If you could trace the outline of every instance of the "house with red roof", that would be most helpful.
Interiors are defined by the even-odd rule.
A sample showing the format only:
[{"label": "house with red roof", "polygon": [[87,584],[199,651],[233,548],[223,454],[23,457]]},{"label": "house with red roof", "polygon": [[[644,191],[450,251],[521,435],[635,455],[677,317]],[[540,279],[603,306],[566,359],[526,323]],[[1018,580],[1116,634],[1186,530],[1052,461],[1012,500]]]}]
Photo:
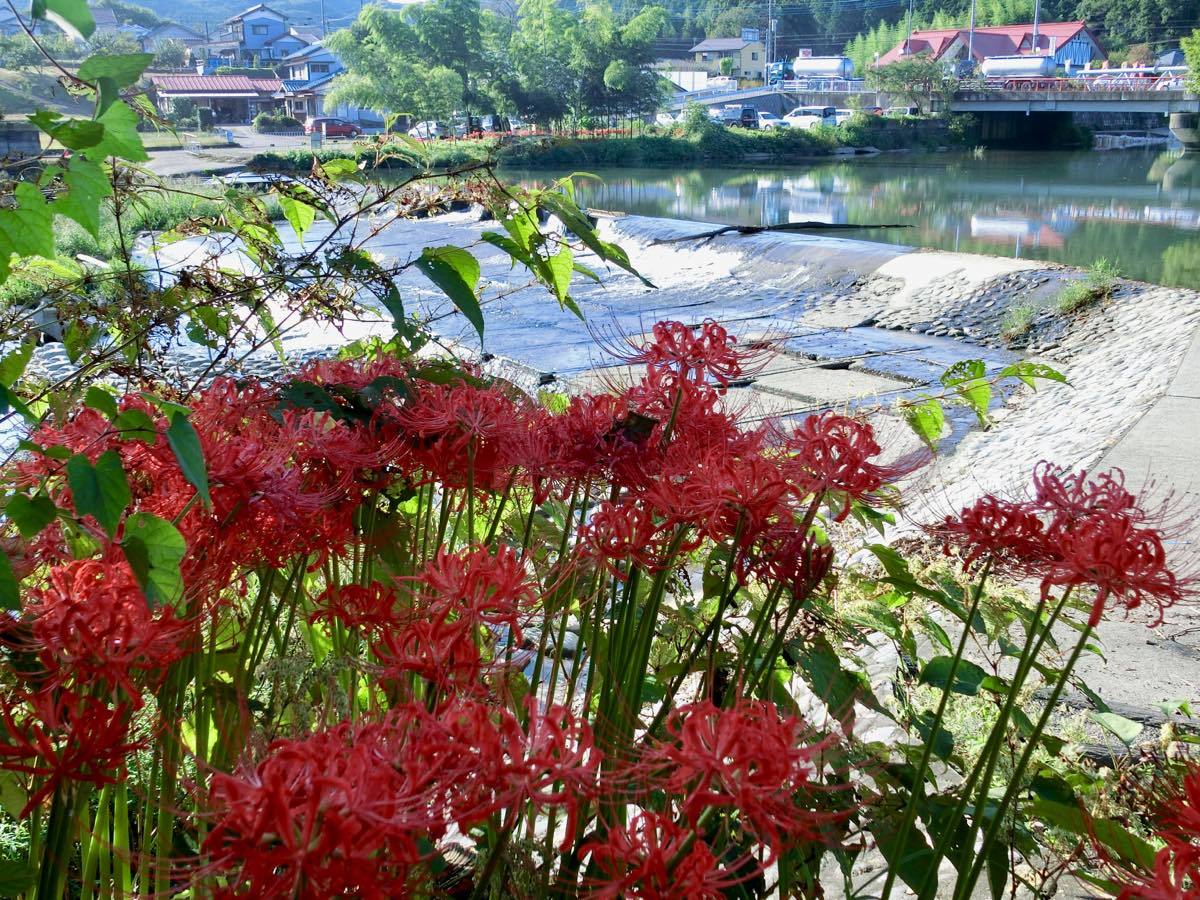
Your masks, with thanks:
[{"label": "house with red roof", "polygon": [[1058,65],[1081,68],[1094,61],[1105,58],[1105,51],[1085,21],[1039,23],[1035,45],[1033,24],[976,27],[973,37],[968,29],[947,29],[914,31],[909,39],[902,41],[880,58],[875,65],[886,65],[915,55],[946,62],[965,60],[969,57],[978,63],[989,57],[1027,55],[1052,55]]},{"label": "house with red roof", "polygon": [[150,92],[158,107],[165,114],[171,114],[175,98],[185,98],[194,101],[198,107],[212,109],[215,123],[237,124],[248,123],[261,111],[272,111],[282,105],[275,95],[284,87],[281,79],[253,78],[242,75],[152,74],[148,78],[151,84]]}]

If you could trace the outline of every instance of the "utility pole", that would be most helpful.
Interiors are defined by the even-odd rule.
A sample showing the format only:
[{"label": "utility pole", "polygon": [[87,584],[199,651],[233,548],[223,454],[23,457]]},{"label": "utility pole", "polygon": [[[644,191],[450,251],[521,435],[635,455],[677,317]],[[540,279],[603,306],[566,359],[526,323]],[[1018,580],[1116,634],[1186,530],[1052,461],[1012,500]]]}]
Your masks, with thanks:
[{"label": "utility pole", "polygon": [[772,47],[771,47],[773,32],[773,0],[768,0],[767,21],[765,48],[765,68],[768,82],[770,77],[770,68],[772,60]]},{"label": "utility pole", "polygon": [[909,6],[907,16],[907,36],[905,44],[905,56],[911,55],[911,41],[913,30],[914,0],[909,0]]},{"label": "utility pole", "polygon": [[1034,16],[1032,30],[1032,53],[1038,54],[1038,35],[1040,15],[1040,0],[1035,0]]},{"label": "utility pole", "polygon": [[322,41],[327,33],[327,24],[325,4],[325,0],[321,0],[320,6],[321,22],[322,29],[321,33]]},{"label": "utility pole", "polygon": [[973,45],[975,33],[976,17],[976,0],[971,0],[968,46],[968,61],[970,65],[974,65]]}]

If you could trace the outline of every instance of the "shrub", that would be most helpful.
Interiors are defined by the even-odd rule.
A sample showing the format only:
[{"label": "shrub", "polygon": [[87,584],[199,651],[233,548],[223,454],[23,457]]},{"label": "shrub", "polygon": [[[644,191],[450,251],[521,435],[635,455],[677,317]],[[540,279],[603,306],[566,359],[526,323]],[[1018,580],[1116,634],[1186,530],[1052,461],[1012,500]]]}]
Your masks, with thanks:
[{"label": "shrub", "polygon": [[1055,302],[1057,310],[1063,314],[1070,314],[1099,302],[1110,298],[1116,289],[1120,273],[1118,265],[1102,257],[1093,263],[1084,279],[1074,282],[1063,289],[1058,295]]},{"label": "shrub", "polygon": [[293,131],[302,128],[302,124],[297,119],[282,113],[269,113],[265,111],[259,113],[253,121],[254,130],[259,133]]},{"label": "shrub", "polygon": [[1034,319],[1038,311],[1037,305],[1026,302],[1012,305],[1007,309],[1001,324],[1001,336],[1007,340],[1014,340],[1025,335],[1030,331]]}]

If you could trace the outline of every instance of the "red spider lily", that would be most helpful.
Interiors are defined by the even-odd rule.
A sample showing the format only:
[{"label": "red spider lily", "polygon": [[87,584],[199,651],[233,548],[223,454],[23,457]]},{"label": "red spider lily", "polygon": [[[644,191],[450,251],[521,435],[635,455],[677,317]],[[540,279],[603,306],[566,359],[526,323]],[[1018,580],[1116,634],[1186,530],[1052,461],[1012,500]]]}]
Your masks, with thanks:
[{"label": "red spider lily", "polygon": [[[783,442],[792,455],[785,465],[797,493],[801,496],[818,495],[833,492],[855,499],[862,499],[878,492],[881,488],[913,473],[931,458],[927,452],[914,453],[886,466],[870,461],[882,452],[870,424],[862,420],[830,412],[807,417]],[[849,511],[848,503],[838,518],[844,518]]]},{"label": "red spider lily", "polygon": [[1043,591],[1048,592],[1052,586],[1093,585],[1097,590],[1088,624],[1095,626],[1100,622],[1108,599],[1115,596],[1129,611],[1148,601],[1156,607],[1158,617],[1152,624],[1163,622],[1163,610],[1184,598],[1185,587],[1168,566],[1162,536],[1155,530],[1138,526],[1124,513],[1102,512],[1079,520],[1056,536],[1057,559],[1052,562],[1043,580]]},{"label": "red spider lily", "polygon": [[601,876],[587,885],[585,896],[601,898],[641,898],[645,900],[673,900],[684,897],[699,900],[719,900],[725,896],[724,891],[743,879],[730,877],[704,840],[695,839],[689,849],[686,843],[693,833],[660,813],[641,811],[626,826],[609,829],[602,838],[584,843],[581,853],[590,855]]},{"label": "red spider lily", "polygon": [[546,454],[533,456],[529,461],[544,460],[543,466],[531,466],[533,475],[543,471],[568,480],[603,476],[636,456],[641,442],[636,435],[621,426],[630,409],[625,399],[609,394],[574,396],[565,412],[549,418],[537,432],[545,440]]},{"label": "red spider lily", "polygon": [[793,842],[815,840],[831,814],[818,811],[812,800],[821,758],[829,740],[815,740],[812,730],[796,716],[781,716],[772,703],[743,700],[730,709],[720,709],[707,700],[677,709],[667,723],[668,738],[651,746],[640,765],[649,771],[661,773],[661,786],[668,794],[680,797],[684,816],[694,825],[707,808],[725,808],[736,814],[743,830],[772,848],[773,857]]},{"label": "red spider lily", "polygon": [[493,555],[486,547],[479,546],[471,550],[456,553],[440,548],[415,581],[422,587],[422,605],[428,606],[428,614],[434,617],[452,615],[456,618],[493,626],[506,625],[519,634],[518,617],[535,599],[535,593],[519,557],[510,547],[500,546]]},{"label": "red spider lily", "polygon": [[1156,854],[1153,872],[1145,876],[1131,878],[1128,883],[1122,885],[1118,900],[1196,900],[1200,895],[1200,846],[1186,844],[1170,843]]},{"label": "red spider lily", "polygon": [[260,764],[229,774],[217,772],[212,775],[209,805],[213,822],[202,848],[212,870],[227,874],[230,880],[224,896],[327,898],[337,896],[356,896],[380,900],[409,894],[409,872],[422,858],[417,841],[438,823],[423,806],[423,794],[414,791],[406,776],[383,752],[377,731],[342,725],[302,740],[277,741]]},{"label": "red spider lily", "polygon": [[579,804],[596,795],[601,758],[587,724],[556,705],[540,713],[531,704],[526,731],[510,711],[459,697],[430,714],[421,707],[413,707],[415,729],[407,736],[401,760],[404,767],[414,773],[413,782],[421,781],[423,772],[433,774],[424,780],[428,805],[464,831],[502,809],[516,809],[527,802],[540,809],[559,808],[567,810],[567,834],[572,841]]},{"label": "red spider lily", "polygon": [[812,594],[826,577],[833,563],[834,549],[832,545],[818,543],[814,535],[789,522],[781,522],[766,530],[739,562],[741,579],[756,577],[769,586],[782,585],[794,600],[804,600]]},{"label": "red spider lily", "polygon": [[986,495],[961,511],[958,517],[947,517],[941,525],[933,529],[933,533],[942,539],[944,552],[949,553],[951,546],[957,546],[965,555],[963,564],[967,567],[983,557],[1011,574],[1032,574],[1043,568],[1056,555],[1042,521],[1030,505],[1017,503]]},{"label": "red spider lily", "polygon": [[1200,841],[1200,763],[1192,762],[1188,767],[1176,793],[1167,803],[1162,813],[1163,827],[1164,833],[1180,841]]},{"label": "red spider lily", "polygon": [[584,556],[601,561],[612,574],[621,579],[626,579],[630,573],[618,564],[637,565],[648,571],[656,571],[673,563],[667,556],[672,530],[663,523],[656,523],[650,510],[641,505],[630,503],[617,505],[604,501],[595,509],[586,525],[581,528],[581,548]]},{"label": "red spider lily", "polygon": [[399,417],[400,425],[412,436],[414,460],[434,479],[449,487],[464,488],[472,479],[476,490],[498,490],[510,478],[512,468],[520,463],[521,434],[524,429],[521,410],[508,395],[496,388],[483,388],[458,382],[458,384],[424,386],[409,399]]},{"label": "red spider lily", "polygon": [[32,592],[27,611],[33,614],[32,631],[43,663],[54,681],[70,681],[75,685],[94,684],[123,689],[136,708],[141,705],[141,688],[132,682],[136,673],[161,673],[184,654],[180,643],[190,628],[167,607],[152,612],[127,563],[120,559],[81,560],[51,569],[46,587]]},{"label": "red spider lily", "polygon": [[97,698],[68,691],[44,690],[0,697],[0,718],[4,726],[0,742],[0,768],[30,774],[44,779],[40,787],[30,795],[18,818],[23,818],[57,789],[72,782],[83,782],[97,785],[114,783],[128,756],[143,747],[143,742],[131,741],[128,736],[129,715],[133,706],[128,702],[110,706]]},{"label": "red spider lily", "polygon": [[323,621],[337,621],[346,627],[368,630],[381,629],[395,626],[397,622],[397,596],[393,589],[379,582],[373,582],[365,586],[355,585],[329,586],[316,600],[317,610],[310,615],[310,622]]},{"label": "red spider lily", "polygon": [[1089,480],[1087,471],[1065,473],[1048,461],[1042,461],[1035,468],[1033,476],[1034,502],[1040,509],[1051,513],[1061,522],[1068,522],[1079,517],[1086,517],[1098,512],[1118,513],[1139,511],[1140,507],[1138,498],[1124,487],[1124,473],[1118,468]]},{"label": "red spider lily", "polygon": [[404,674],[417,675],[442,694],[483,694],[488,691],[482,679],[489,666],[480,649],[478,628],[468,621],[440,618],[436,621],[422,620],[419,616],[411,615],[401,624],[381,630],[372,641],[372,649],[382,665],[384,678],[394,679]]},{"label": "red spider lily", "polygon": [[741,457],[714,451],[700,457],[692,457],[684,477],[659,479],[645,491],[645,498],[671,525],[692,525],[711,540],[720,542],[738,533],[740,543],[744,546],[781,515],[790,517],[790,512],[780,506],[789,488],[775,461],[756,455]]},{"label": "red spider lily", "polygon": [[653,340],[647,342],[628,358],[630,362],[668,370],[683,379],[701,383],[710,378],[723,388],[732,380],[742,375],[742,356],[735,349],[736,338],[730,336],[724,327],[711,319],[706,321],[696,330],[679,321],[665,321],[654,324],[652,331]]}]

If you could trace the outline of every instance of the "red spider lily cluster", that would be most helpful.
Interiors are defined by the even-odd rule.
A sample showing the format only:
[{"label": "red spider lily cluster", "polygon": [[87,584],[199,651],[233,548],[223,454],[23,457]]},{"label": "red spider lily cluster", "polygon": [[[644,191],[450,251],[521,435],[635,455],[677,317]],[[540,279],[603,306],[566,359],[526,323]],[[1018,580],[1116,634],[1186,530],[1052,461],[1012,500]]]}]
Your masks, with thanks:
[{"label": "red spider lily cluster", "polygon": [[[604,896],[715,897],[804,847],[825,841],[847,807],[836,738],[805,721],[772,687],[783,641],[804,608],[827,585],[835,554],[822,527],[892,498],[887,488],[926,462],[923,454],[887,461],[867,421],[834,413],[743,428],[723,397],[748,362],[722,327],[666,322],[633,354],[645,374],[619,393],[573,397],[557,412],[473,371],[420,370],[410,359],[313,363],[286,385],[217,379],[192,402],[190,415],[206,468],[206,495],[182,465],[171,433],[174,409],[132,394],[117,401],[116,416],[88,408],[32,437],[32,451],[9,474],[15,488],[50,500],[58,516],[9,555],[22,559],[27,598],[2,635],[12,662],[0,696],[0,765],[30,778],[29,813],[50,799],[77,804],[94,786],[122,790],[137,752],[152,756],[154,829],[143,823],[130,856],[149,857],[158,892],[197,882],[211,896],[393,897],[428,889],[449,844],[472,845],[486,861],[480,877],[504,879],[506,847],[531,847],[542,887]],[[1183,589],[1162,561],[1161,535],[1118,479],[1087,480],[1041,468],[1034,500],[1020,506],[986,498],[942,530],[968,554],[1039,572],[1047,589],[1087,583],[1127,604],[1169,605]],[[131,524],[135,515],[171,522],[187,548],[178,565],[183,592],[171,603],[149,605]],[[114,528],[73,495],[65,459],[118,458],[130,498]],[[706,616],[660,634],[661,613],[687,593],[688,566],[714,574]],[[326,680],[297,686],[265,673],[294,654]],[[199,849],[189,861],[174,858],[187,842]]]},{"label": "red spider lily cluster", "polygon": [[1021,502],[986,495],[936,529],[947,550],[958,547],[968,565],[984,558],[1003,571],[1040,580],[1043,598],[1055,589],[1093,588],[1094,596],[1089,623],[1094,628],[1101,620],[1107,606],[1115,602],[1129,611],[1148,603],[1155,609],[1155,624],[1161,623],[1163,611],[1183,599],[1190,590],[1191,580],[1178,574],[1168,563],[1162,512],[1148,508],[1145,500],[1126,489],[1120,469],[1090,478],[1087,472],[1065,473],[1045,461],[1034,472],[1032,497]]},{"label": "red spider lily cluster", "polygon": [[1169,796],[1157,811],[1158,825],[1156,837],[1164,844],[1155,857],[1153,871],[1125,874],[1119,900],[1188,900],[1200,895],[1200,764],[1189,762],[1181,781],[1172,783],[1165,788]]}]

